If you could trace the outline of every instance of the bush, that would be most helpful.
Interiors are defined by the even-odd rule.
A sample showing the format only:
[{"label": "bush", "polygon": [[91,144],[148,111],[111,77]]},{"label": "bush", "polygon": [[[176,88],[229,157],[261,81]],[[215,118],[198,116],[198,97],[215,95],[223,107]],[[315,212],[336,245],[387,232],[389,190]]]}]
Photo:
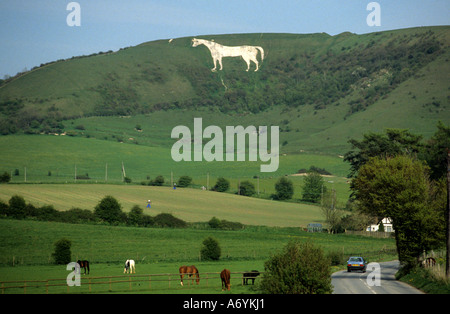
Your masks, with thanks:
[{"label": "bush", "polygon": [[211,228],[215,229],[219,229],[221,226],[221,222],[218,218],[214,217],[208,222],[208,223]]},{"label": "bush", "polygon": [[163,185],[165,181],[163,176],[159,175],[158,175],[155,179],[149,182],[149,185],[154,186],[161,186]]},{"label": "bush", "polygon": [[59,219],[63,222],[74,223],[85,223],[94,222],[98,219],[97,218],[93,212],[89,210],[85,209],[75,208],[70,209],[70,210],[63,212],[60,213],[61,218]]},{"label": "bush", "polygon": [[255,186],[249,181],[242,181],[238,187],[239,189],[239,194],[245,196],[251,196],[255,194],[256,193],[255,188]]},{"label": "bush", "polygon": [[188,176],[184,176],[180,177],[180,178],[178,182],[178,185],[176,186],[181,187],[187,187],[191,184],[192,180],[192,178]]},{"label": "bush", "polygon": [[8,183],[11,179],[11,177],[9,173],[8,172],[4,172],[1,176],[0,174],[0,183]]},{"label": "bush", "polygon": [[187,226],[186,222],[180,219],[175,217],[172,215],[168,213],[162,213],[154,217],[154,225],[160,227],[161,227],[182,228]]},{"label": "bush", "polygon": [[203,247],[201,250],[201,256],[202,260],[219,260],[221,253],[221,249],[219,245],[218,241],[211,237],[207,237],[203,242]]},{"label": "bush", "polygon": [[143,209],[137,205],[135,205],[130,211],[128,214],[128,223],[129,225],[138,226],[142,224],[143,213]]},{"label": "bush", "polygon": [[213,188],[213,191],[221,192],[225,192],[229,190],[230,186],[230,182],[224,178],[222,176],[220,179],[219,177],[216,183]]},{"label": "bush", "polygon": [[23,197],[16,195],[15,195],[10,198],[9,203],[8,216],[9,216],[16,219],[21,219],[25,218],[25,215],[26,203]]},{"label": "bush", "polygon": [[331,266],[336,266],[341,265],[345,263],[345,259],[344,254],[340,251],[332,251],[327,254],[327,255],[330,260],[331,264]]},{"label": "bush", "polygon": [[275,199],[280,200],[285,200],[292,199],[294,192],[293,184],[291,180],[286,179],[285,177],[281,177],[277,182],[275,185],[276,193],[274,196]]},{"label": "bush", "polygon": [[213,217],[208,223],[208,224],[212,229],[231,230],[242,230],[244,227],[244,225],[238,222],[233,222],[225,220],[221,220],[215,217]]},{"label": "bush", "polygon": [[125,215],[122,211],[121,206],[115,198],[111,196],[105,196],[99,203],[95,208],[94,212],[97,217],[102,220],[111,224],[116,224],[124,221],[124,215]]},{"label": "bush", "polygon": [[55,249],[53,254],[52,255],[55,263],[58,264],[67,264],[71,262],[71,241],[67,239],[63,238],[54,243]]},{"label": "bush", "polygon": [[269,260],[265,262],[265,273],[261,283],[261,288],[264,294],[323,294],[332,292],[330,265],[329,260],[325,257],[322,249],[317,247],[310,243],[306,242],[307,243],[290,242],[281,253],[275,255]]}]

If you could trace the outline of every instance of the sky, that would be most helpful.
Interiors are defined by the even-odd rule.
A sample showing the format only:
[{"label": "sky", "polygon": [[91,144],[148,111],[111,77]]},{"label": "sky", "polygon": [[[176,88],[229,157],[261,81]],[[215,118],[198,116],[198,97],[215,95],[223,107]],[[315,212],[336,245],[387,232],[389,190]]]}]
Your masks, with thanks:
[{"label": "sky", "polygon": [[[216,34],[243,33],[316,33],[323,32],[334,35],[347,31],[358,34],[421,26],[450,25],[450,0],[290,0],[177,0],[77,0],[0,0],[0,78],[30,69],[43,63],[110,50],[116,51],[122,48],[136,45],[153,40]],[[367,20],[368,15],[377,13],[381,24],[369,26]],[[366,8],[372,2],[379,4],[379,10]],[[79,4],[79,10],[68,6],[72,2]],[[69,26],[79,20],[80,25]]]}]

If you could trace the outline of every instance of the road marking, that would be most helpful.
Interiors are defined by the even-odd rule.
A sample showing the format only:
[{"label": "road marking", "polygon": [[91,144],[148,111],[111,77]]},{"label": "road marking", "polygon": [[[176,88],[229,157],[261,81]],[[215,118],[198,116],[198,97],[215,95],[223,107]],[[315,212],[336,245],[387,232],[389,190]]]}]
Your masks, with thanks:
[{"label": "road marking", "polygon": [[367,275],[366,278],[363,280],[361,277],[364,275],[366,275],[366,273],[364,273],[359,276],[359,280],[361,280],[368,288],[371,292],[373,294],[377,294],[367,282]]}]

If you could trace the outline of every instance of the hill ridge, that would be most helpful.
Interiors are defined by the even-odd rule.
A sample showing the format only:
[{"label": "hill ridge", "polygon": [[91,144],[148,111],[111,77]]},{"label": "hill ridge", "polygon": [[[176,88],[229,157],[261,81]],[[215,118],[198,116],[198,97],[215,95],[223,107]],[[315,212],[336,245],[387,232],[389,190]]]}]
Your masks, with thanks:
[{"label": "hill ridge", "polygon": [[[211,72],[212,62],[208,49],[203,46],[192,48],[191,37],[155,40],[119,50],[78,57],[45,65],[3,84],[0,88],[0,134],[23,132],[32,134],[60,132],[72,128],[63,121],[86,117],[151,115],[158,111],[177,110],[207,110],[235,116],[270,116],[270,111],[279,112],[280,117],[285,113],[288,118],[276,121],[286,134],[287,148],[295,141],[293,133],[297,136],[329,141],[339,133],[330,131],[346,127],[351,120],[356,128],[368,129],[359,119],[370,119],[368,112],[380,115],[379,107],[386,111],[389,100],[393,111],[409,113],[382,127],[405,127],[411,122],[417,132],[431,134],[438,120],[449,121],[448,69],[450,26],[438,26],[377,32],[368,34],[354,34],[347,32],[332,36],[324,33],[305,34],[267,33],[200,35],[195,37],[213,39],[225,45],[238,45],[245,44],[262,46],[266,53],[261,69],[257,72],[245,72],[246,64],[239,58],[223,58],[224,71]],[[373,128],[380,128],[383,122],[371,123]],[[311,129],[306,135],[302,124]]]}]

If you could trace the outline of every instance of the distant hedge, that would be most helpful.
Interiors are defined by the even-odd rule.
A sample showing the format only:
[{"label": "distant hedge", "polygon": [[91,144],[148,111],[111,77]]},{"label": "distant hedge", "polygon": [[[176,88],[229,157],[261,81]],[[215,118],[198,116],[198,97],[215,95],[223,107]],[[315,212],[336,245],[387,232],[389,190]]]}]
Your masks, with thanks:
[{"label": "distant hedge", "polygon": [[[143,213],[143,209],[138,206],[134,206],[129,213],[123,212],[119,203],[111,196],[107,196],[102,199],[96,207],[95,211],[85,209],[75,208],[65,211],[58,211],[51,205],[45,205],[41,207],[36,207],[31,204],[27,204],[22,196],[13,195],[8,203],[0,202],[0,218],[25,219],[44,221],[50,221],[79,224],[85,224],[89,223],[96,224],[106,224],[126,226],[147,227],[158,227],[181,228],[188,226],[187,222],[173,216],[172,214],[166,213],[159,214],[154,217]],[[109,206],[114,206],[114,216],[106,215],[104,213],[111,212]]]}]

